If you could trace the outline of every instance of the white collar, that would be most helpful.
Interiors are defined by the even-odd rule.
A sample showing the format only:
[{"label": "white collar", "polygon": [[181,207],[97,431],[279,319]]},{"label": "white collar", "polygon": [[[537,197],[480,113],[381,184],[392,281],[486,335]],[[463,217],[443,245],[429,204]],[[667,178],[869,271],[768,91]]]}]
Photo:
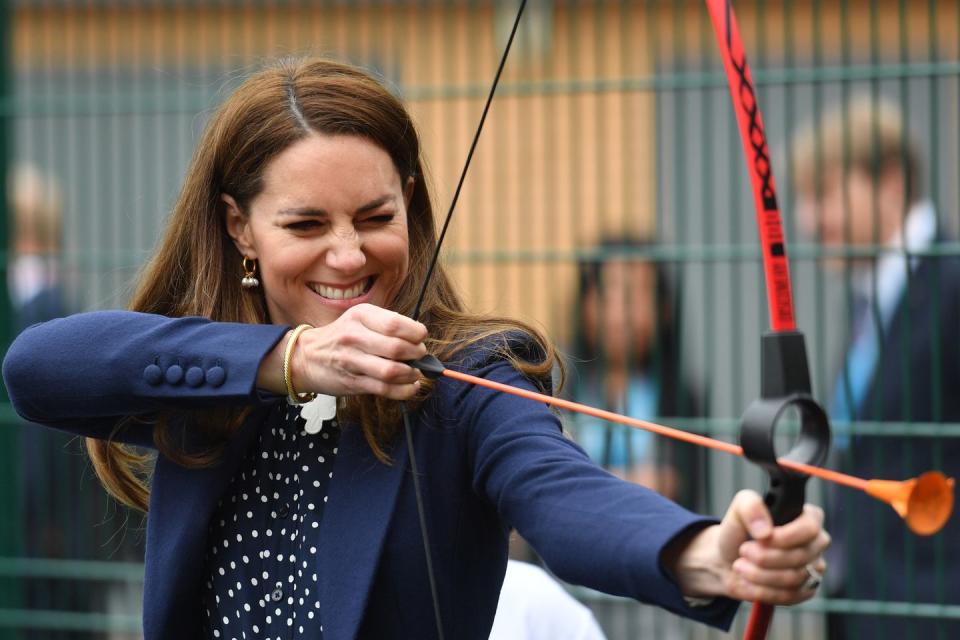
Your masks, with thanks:
[{"label": "white collar", "polygon": [[937,228],[937,218],[932,202],[924,199],[911,207],[903,223],[886,242],[882,251],[875,262],[860,268],[854,273],[851,284],[858,294],[871,301],[876,297],[876,305],[884,326],[887,326],[904,289],[908,272],[916,267],[917,259],[912,256],[908,264],[907,254],[925,251],[932,246],[935,240]]},{"label": "white collar", "polygon": [[8,285],[14,305],[18,307],[22,306],[31,300],[43,291],[55,285],[57,281],[59,268],[58,261],[55,257],[36,254],[17,255],[9,267],[8,276]]}]

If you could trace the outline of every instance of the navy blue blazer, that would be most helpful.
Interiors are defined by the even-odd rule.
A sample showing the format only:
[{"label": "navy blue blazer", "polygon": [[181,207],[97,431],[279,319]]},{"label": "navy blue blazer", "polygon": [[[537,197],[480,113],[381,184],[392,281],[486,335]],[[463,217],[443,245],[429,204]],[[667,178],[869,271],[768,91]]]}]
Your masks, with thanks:
[{"label": "navy blue blazer", "polygon": [[[713,522],[681,508],[645,488],[619,481],[593,464],[576,444],[563,436],[558,419],[543,405],[444,378],[414,416],[414,431],[445,633],[451,638],[487,638],[506,566],[508,531],[514,526],[540,553],[552,571],[566,581],[641,600],[715,626],[728,628],[736,611],[736,603],[722,598],[705,608],[689,608],[658,560],[664,547],[681,532]],[[236,324],[113,311],[77,315],[31,327],[17,338],[3,362],[3,375],[16,410],[27,419],[77,434],[152,446],[151,427],[144,421],[128,421],[117,430],[119,417],[173,409],[184,410],[175,426],[191,441],[190,409],[234,404],[254,407],[242,426],[229,440],[217,465],[187,470],[159,455],[153,477],[147,531],[144,630],[146,640],[199,637],[202,626],[200,599],[209,517],[272,404],[283,399],[258,393],[255,384],[259,363],[289,329],[285,326]],[[325,637],[331,640],[354,638],[433,638],[436,634],[407,450],[400,442],[390,450],[391,465],[376,460],[358,429],[345,426],[321,526],[319,556],[325,563],[319,595]],[[531,383],[489,350],[475,349],[452,366],[494,380],[531,388]]]}]

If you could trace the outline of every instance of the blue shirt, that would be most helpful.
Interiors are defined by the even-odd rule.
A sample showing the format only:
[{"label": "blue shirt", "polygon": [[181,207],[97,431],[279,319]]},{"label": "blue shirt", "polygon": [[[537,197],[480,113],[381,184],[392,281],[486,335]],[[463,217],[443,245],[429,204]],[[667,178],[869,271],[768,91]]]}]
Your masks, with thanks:
[{"label": "blue shirt", "polygon": [[[581,414],[572,414],[576,440],[595,462],[609,468],[631,467],[637,464],[650,462],[652,457],[653,436],[650,432],[608,422]],[[655,380],[643,375],[631,375],[621,406],[612,407],[611,410],[642,420],[651,420],[658,415],[659,386]],[[602,390],[597,388],[584,389],[576,401],[595,406],[604,406]]]},{"label": "blue shirt", "polygon": [[319,433],[308,433],[299,407],[280,401],[270,412],[254,444],[234,475],[218,504],[210,524],[206,558],[206,579],[202,597],[205,614],[205,637],[230,639],[257,638],[321,638],[323,630],[317,584],[325,563],[318,555],[319,525],[328,499],[327,488],[330,481],[340,433],[336,419],[324,421]]}]

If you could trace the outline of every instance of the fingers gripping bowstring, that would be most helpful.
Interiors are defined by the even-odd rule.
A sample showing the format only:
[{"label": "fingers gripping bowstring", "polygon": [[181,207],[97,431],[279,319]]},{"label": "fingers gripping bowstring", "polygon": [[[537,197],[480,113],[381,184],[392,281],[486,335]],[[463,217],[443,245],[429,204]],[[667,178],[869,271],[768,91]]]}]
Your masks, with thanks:
[{"label": "fingers gripping bowstring", "polygon": [[[411,317],[414,321],[419,319],[422,305],[439,257],[439,253],[455,209],[487,116],[523,13],[527,0],[521,0],[511,31],[503,52],[464,165],[437,241]],[[428,531],[416,460],[410,419],[406,402],[401,403],[406,444],[408,452],[418,513],[420,530],[424,548],[425,558],[438,638],[444,640],[443,627]]]}]

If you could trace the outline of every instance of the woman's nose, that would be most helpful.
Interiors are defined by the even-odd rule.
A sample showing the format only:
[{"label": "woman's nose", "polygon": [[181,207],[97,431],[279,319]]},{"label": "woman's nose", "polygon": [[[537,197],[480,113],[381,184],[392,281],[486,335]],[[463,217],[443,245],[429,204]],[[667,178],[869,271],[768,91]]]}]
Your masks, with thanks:
[{"label": "woman's nose", "polygon": [[333,269],[347,273],[352,273],[362,268],[365,264],[366,260],[360,236],[355,230],[351,229],[333,233],[333,243],[326,253],[326,264]]}]

